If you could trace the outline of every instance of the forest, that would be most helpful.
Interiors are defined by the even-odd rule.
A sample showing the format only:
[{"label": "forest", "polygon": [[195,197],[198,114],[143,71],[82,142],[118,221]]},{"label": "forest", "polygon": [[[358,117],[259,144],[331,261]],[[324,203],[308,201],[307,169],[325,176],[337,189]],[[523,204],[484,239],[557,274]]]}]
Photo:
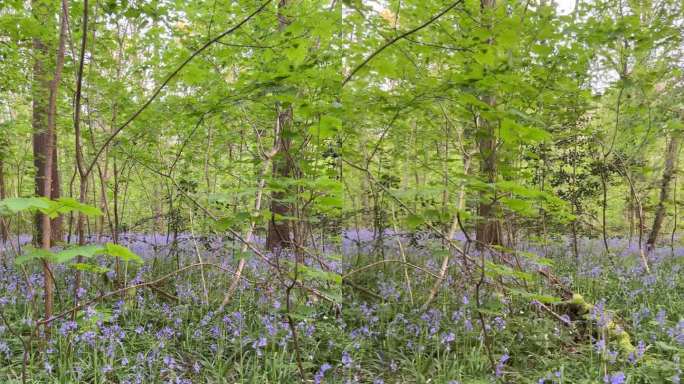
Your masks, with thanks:
[{"label": "forest", "polygon": [[684,237],[679,166],[684,136],[684,1],[673,0],[0,0],[0,383],[170,383],[404,383],[597,384],[680,383],[684,361]]}]

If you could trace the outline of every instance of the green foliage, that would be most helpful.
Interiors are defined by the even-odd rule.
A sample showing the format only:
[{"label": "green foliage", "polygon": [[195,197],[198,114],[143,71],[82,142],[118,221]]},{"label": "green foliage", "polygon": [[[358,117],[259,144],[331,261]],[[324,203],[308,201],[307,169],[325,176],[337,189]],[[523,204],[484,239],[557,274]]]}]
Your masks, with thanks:
[{"label": "green foliage", "polygon": [[37,248],[30,246],[24,248],[22,255],[15,258],[15,264],[20,265],[25,264],[28,262],[40,259],[54,263],[63,264],[67,263],[80,256],[87,258],[92,258],[98,255],[105,255],[117,258],[126,262],[132,262],[142,264],[143,262],[142,258],[132,252],[128,248],[112,243],[106,243],[104,246],[96,245],[74,246],[55,253],[41,248]]},{"label": "green foliage", "polygon": [[48,211],[51,207],[51,200],[41,197],[31,197],[29,198],[7,198],[0,201],[0,213],[4,216],[29,211]]},{"label": "green foliage", "polygon": [[143,262],[142,258],[131,251],[127,248],[123,246],[117,244],[111,243],[106,243],[104,247],[101,250],[102,254],[114,257],[126,262],[132,262],[142,264]]},{"label": "green foliage", "polygon": [[25,212],[30,212],[37,211],[46,214],[52,218],[54,218],[62,214],[73,212],[80,212],[87,216],[93,217],[102,215],[102,213],[98,208],[83,204],[72,198],[60,198],[56,200],[52,200],[42,197],[31,197],[25,198],[19,197],[17,198],[7,198],[0,201],[0,215],[7,215]]}]

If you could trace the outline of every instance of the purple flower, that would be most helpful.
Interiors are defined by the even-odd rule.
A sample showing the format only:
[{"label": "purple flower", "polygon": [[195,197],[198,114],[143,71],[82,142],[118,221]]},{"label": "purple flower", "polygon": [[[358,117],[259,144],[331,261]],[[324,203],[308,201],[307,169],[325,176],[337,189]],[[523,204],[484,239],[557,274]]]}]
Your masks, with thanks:
[{"label": "purple flower", "polygon": [[609,384],[624,384],[626,378],[624,373],[622,372],[618,372],[614,374],[608,374],[604,376],[604,383]]},{"label": "purple flower", "polygon": [[499,331],[505,329],[506,323],[506,321],[502,318],[497,316],[497,317],[494,318],[494,322]]},{"label": "purple flower", "polygon": [[344,351],[342,355],[341,361],[345,368],[350,368],[353,361],[348,352]]},{"label": "purple flower", "polygon": [[663,309],[660,309],[657,314],[656,316],[656,320],[658,324],[662,327],[663,327],[666,321],[667,312]]},{"label": "purple flower", "polygon": [[315,384],[321,384],[325,374],[325,372],[332,368],[332,366],[328,363],[323,363],[317,372],[314,377],[314,380]]},{"label": "purple flower", "polygon": [[62,323],[59,331],[61,335],[65,337],[69,335],[72,331],[76,330],[78,327],[77,323],[73,321],[67,321],[63,323]]},{"label": "purple flower", "polygon": [[510,356],[506,353],[500,357],[498,364],[497,362],[495,373],[497,377],[499,377],[503,376],[503,370],[505,363],[509,360]]},{"label": "purple flower", "polygon": [[447,346],[448,347],[455,339],[455,335],[453,332],[450,332],[446,333],[442,333],[441,340],[441,342],[442,344]]}]

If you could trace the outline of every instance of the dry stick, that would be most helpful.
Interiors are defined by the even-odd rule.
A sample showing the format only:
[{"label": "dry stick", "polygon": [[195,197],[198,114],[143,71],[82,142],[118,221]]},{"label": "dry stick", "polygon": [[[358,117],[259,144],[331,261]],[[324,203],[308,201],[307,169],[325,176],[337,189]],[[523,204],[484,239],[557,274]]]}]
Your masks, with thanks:
[{"label": "dry stick", "polygon": [[[406,264],[404,264],[404,275],[406,282],[410,300],[411,305],[413,305],[414,301],[412,289],[411,282]],[[400,254],[404,263],[407,263],[407,261],[403,245],[400,238],[396,238],[397,243],[399,247]],[[395,233],[398,233],[397,221],[395,211],[393,206],[392,209],[393,225]]]},{"label": "dry stick", "polygon": [[[448,269],[449,261],[452,249],[452,242],[448,240],[448,244],[449,252],[445,256],[442,263],[440,270],[438,279],[435,281],[433,286],[427,299],[421,308],[421,311],[425,311],[433,301],[436,297],[443,282],[446,276],[446,273]],[[452,239],[458,226],[458,212],[454,216],[450,231],[447,236],[448,239]]]},{"label": "dry stick", "polygon": [[191,61],[210,46],[238,29],[267,7],[273,0],[266,0],[262,5],[237,24],[209,41],[197,50],[192,53],[180,66],[175,69],[153,93],[151,97],[132,115],[108,137],[100,148],[96,153],[92,161],[87,170],[88,175],[91,172],[99,157],[105,149],[114,139],[117,135],[135,119],[156,99],[159,94],[178,73]]},{"label": "dry stick", "polygon": [[639,221],[639,233],[638,242],[640,254],[641,261],[647,273],[650,273],[650,270],[645,252],[644,253],[643,240],[643,207],[640,199],[637,193],[633,183],[626,169],[623,169],[623,174],[629,185],[631,194],[633,198],[637,204],[637,209]]},{"label": "dry stick", "polygon": [[356,73],[382,51],[398,41],[405,38],[410,35],[421,30],[437,20],[449,11],[464,1],[465,0],[458,0],[438,13],[422,24],[410,30],[399,35],[388,41],[372,53],[361,63],[354,68],[344,80],[342,83],[343,88],[352,78]]},{"label": "dry stick", "polygon": [[[190,226],[191,236],[194,246],[199,264],[203,263],[198,245],[195,237],[194,228],[194,222],[193,217],[192,210],[190,210]],[[204,304],[208,306],[209,300],[207,286],[203,267],[200,267],[201,276],[203,288],[204,298]]]},{"label": "dry stick", "polygon": [[[453,242],[448,240],[449,252],[444,259],[440,271],[440,277],[434,284],[428,298],[422,307],[421,311],[425,311],[436,297],[446,275],[448,268],[449,259],[451,254]],[[458,213],[454,217],[447,237],[451,240],[459,226],[460,226],[465,234],[465,230],[462,225]],[[462,184],[459,196],[459,204],[458,208],[459,210],[463,208],[464,187]],[[461,150],[465,155],[466,153],[465,149],[461,143]],[[466,162],[464,166],[466,173],[469,166]],[[442,111],[446,119],[448,120],[446,113],[442,107]]]},{"label": "dry stick", "polygon": [[[280,132],[280,119],[276,119],[275,134],[276,139],[273,148],[267,153],[262,153],[264,160],[259,176],[259,180],[255,199],[254,214],[258,214],[261,208],[261,204],[263,195],[263,191],[265,187],[265,176],[268,169],[273,158],[280,150],[280,140],[277,139]],[[252,219],[248,230],[245,237],[246,241],[241,245],[240,258],[236,272],[236,278],[232,281],[219,309],[219,313],[228,304],[237,288],[239,282],[239,278],[244,270],[245,262],[243,255],[247,250],[248,243],[252,241],[253,234],[256,224],[256,220]]]}]

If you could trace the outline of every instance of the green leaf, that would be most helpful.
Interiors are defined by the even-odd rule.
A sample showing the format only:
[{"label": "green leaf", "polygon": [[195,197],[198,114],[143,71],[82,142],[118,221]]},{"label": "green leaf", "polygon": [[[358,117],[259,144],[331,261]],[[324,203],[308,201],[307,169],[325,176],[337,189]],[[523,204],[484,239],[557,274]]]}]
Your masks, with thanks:
[{"label": "green leaf", "polygon": [[99,254],[104,253],[104,248],[99,245],[87,245],[85,246],[79,246],[66,249],[59,252],[54,256],[53,261],[57,263],[65,263],[77,257],[78,256],[82,256],[86,258],[91,258]]},{"label": "green leaf", "polygon": [[551,135],[545,130],[540,128],[529,126],[523,126],[508,118],[504,118],[501,123],[500,136],[505,141],[513,143],[521,143],[523,144],[540,142],[551,139]]},{"label": "green leaf", "polygon": [[28,246],[23,248],[22,255],[15,258],[15,265],[22,265],[34,260],[40,260],[44,259],[46,260],[50,260],[54,258],[55,254],[47,250],[41,248],[37,248],[30,246]]},{"label": "green leaf", "polygon": [[300,264],[298,266],[298,272],[305,278],[310,280],[314,280],[327,282],[331,282],[339,286],[342,282],[342,276],[339,274],[333,272],[329,272],[313,268]]},{"label": "green leaf", "polygon": [[89,272],[99,274],[101,274],[109,272],[110,270],[109,268],[103,267],[96,265],[84,263],[75,263],[70,265],[70,267],[77,270]]},{"label": "green leaf", "polygon": [[335,136],[340,130],[342,126],[342,121],[338,118],[331,116],[321,116],[317,130],[314,126],[310,129],[310,133],[316,134],[321,138],[329,138]]},{"label": "green leaf", "polygon": [[547,304],[552,304],[561,302],[562,300],[559,298],[551,296],[538,294],[525,291],[512,288],[508,288],[507,290],[512,293],[530,300],[536,300],[542,303]]},{"label": "green leaf", "polygon": [[72,198],[64,197],[50,202],[50,207],[43,212],[53,218],[59,216],[57,215],[73,212],[79,212],[87,216],[92,217],[102,216],[102,212],[97,208],[89,205],[83,204]]},{"label": "green leaf", "polygon": [[411,229],[415,229],[425,223],[425,221],[423,217],[419,215],[413,214],[409,214],[405,219],[406,223]]},{"label": "green leaf", "polygon": [[131,261],[140,264],[144,263],[143,262],[142,258],[131,251],[127,248],[113,243],[106,243],[104,248],[103,253],[113,257],[117,257],[124,261]]},{"label": "green leaf", "polygon": [[18,197],[14,198],[7,198],[0,201],[0,215],[7,215],[14,214],[25,211],[40,210],[46,210],[50,208],[50,200],[43,197],[29,197],[27,198]]}]

